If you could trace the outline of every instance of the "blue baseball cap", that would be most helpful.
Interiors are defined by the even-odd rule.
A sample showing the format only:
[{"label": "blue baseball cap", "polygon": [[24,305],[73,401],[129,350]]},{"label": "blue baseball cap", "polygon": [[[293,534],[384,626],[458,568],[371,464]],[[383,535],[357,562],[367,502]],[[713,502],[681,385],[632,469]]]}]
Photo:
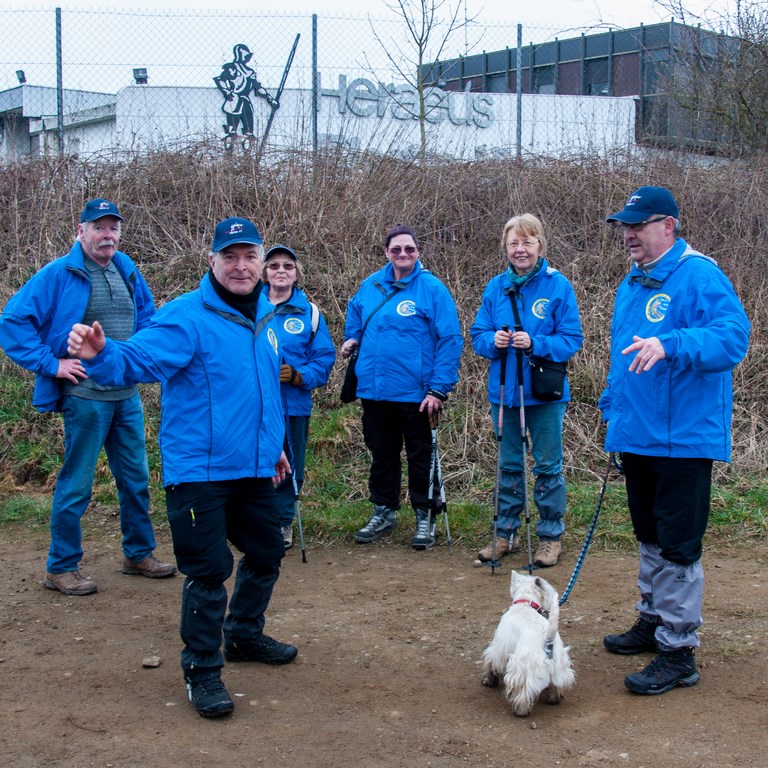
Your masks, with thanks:
[{"label": "blue baseball cap", "polygon": [[618,222],[628,224],[638,224],[655,215],[671,216],[679,220],[679,208],[673,196],[666,188],[654,186],[643,186],[636,190],[628,199],[623,210],[606,219],[607,222]]},{"label": "blue baseball cap", "polygon": [[270,257],[275,255],[279,253],[285,253],[295,261],[299,260],[297,255],[294,250],[287,246],[280,244],[276,244],[268,249],[265,255],[265,261],[269,261]]},{"label": "blue baseball cap", "polygon": [[263,238],[254,224],[247,219],[236,217],[230,217],[218,223],[215,229],[212,245],[212,252],[216,253],[221,251],[231,245],[241,243],[259,245],[263,245]]},{"label": "blue baseball cap", "polygon": [[87,202],[80,218],[80,223],[91,222],[106,216],[112,216],[122,221],[125,219],[119,214],[117,206],[113,203],[103,198],[98,198]]}]

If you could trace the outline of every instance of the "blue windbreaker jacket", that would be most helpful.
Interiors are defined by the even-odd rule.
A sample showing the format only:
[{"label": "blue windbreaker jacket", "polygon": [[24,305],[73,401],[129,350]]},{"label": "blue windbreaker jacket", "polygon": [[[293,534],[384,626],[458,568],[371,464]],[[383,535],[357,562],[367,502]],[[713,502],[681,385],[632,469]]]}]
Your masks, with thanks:
[{"label": "blue windbreaker jacket", "polygon": [[[312,389],[326,385],[335,361],[336,353],[324,316],[320,315],[316,334],[312,335],[311,308],[305,293],[295,287],[290,298],[275,309],[274,327],[277,333],[284,361],[302,374],[302,383],[299,387],[289,384],[281,385],[288,416],[310,416],[312,408]],[[263,292],[268,299],[269,286],[265,284]]]},{"label": "blue windbreaker jacket", "polygon": [[[568,361],[582,347],[583,337],[575,294],[569,280],[545,261],[542,268],[535,276],[525,283],[517,294],[517,304],[523,329],[531,336],[534,355],[558,362]],[[491,360],[488,382],[488,401],[499,405],[500,393],[501,354],[494,344],[494,334],[505,325],[512,331],[516,325],[510,297],[506,292],[513,284],[505,271],[491,280],[485,288],[480,306],[470,332],[475,353]],[[517,377],[517,356],[515,350],[508,351],[505,378],[504,405],[511,408],[520,406],[519,383]],[[525,405],[549,404],[554,401],[542,401],[532,397],[529,358],[523,355],[523,396]],[[566,377],[562,398],[558,402],[569,402],[570,388]]]},{"label": "blue windbreaker jacket", "polygon": [[[0,318],[0,345],[14,362],[37,375],[32,402],[41,412],[61,410],[61,380],[57,379],[58,360],[67,356],[67,337],[73,325],[82,322],[90,297],[90,276],[85,266],[80,242],[76,241],[68,254],[58,258],[46,265],[26,282],[8,302]],[[146,326],[155,311],[154,300],[147,284],[134,263],[125,253],[118,251],[111,260],[125,280],[133,299],[135,310],[134,330],[140,330]]]},{"label": "blue windbreaker jacket", "polygon": [[384,268],[365,279],[348,304],[344,340],[355,339],[360,342],[360,352],[356,367],[358,382],[357,395],[363,399],[397,402],[421,402],[430,388],[449,394],[457,382],[463,342],[455,303],[447,288],[417,261],[411,274],[402,281],[404,287],[375,313],[366,328],[361,342],[361,331],[366,320],[391,290],[395,280],[392,265],[388,263]]},{"label": "blue windbreaker jacket", "polygon": [[[163,479],[165,486],[185,482],[223,481],[249,477],[273,477],[283,446],[284,422],[279,385],[280,350],[276,332],[270,322],[254,324],[219,298],[206,274],[197,290],[171,301],[157,312],[148,326],[127,340],[119,342],[108,339],[104,350],[91,361],[84,361],[88,374],[99,383],[112,385],[158,381],[162,383],[162,418],[159,439],[163,461]],[[262,294],[259,298],[257,318],[270,314],[273,307]]]},{"label": "blue windbreaker jacket", "polygon": [[[682,458],[702,458],[729,461],[731,448],[732,370],[746,355],[751,325],[730,282],[713,260],[693,250],[680,238],[648,275],[658,285],[644,285],[636,280],[645,274],[635,265],[617,290],[611,329],[611,357],[607,385],[599,401],[604,421],[608,422],[605,444],[606,451],[624,451],[651,456]],[[620,351],[633,343],[633,337],[659,337],[667,357],[640,375],[628,371],[635,354],[622,355]]]}]

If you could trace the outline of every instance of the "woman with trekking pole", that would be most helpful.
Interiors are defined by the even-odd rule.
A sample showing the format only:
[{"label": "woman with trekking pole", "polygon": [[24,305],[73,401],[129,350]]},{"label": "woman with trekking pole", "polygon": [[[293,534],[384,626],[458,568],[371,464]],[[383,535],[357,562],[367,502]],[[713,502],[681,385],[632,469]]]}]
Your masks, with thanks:
[{"label": "woman with trekking pole", "polygon": [[[539,543],[532,563],[541,567],[554,566],[560,557],[566,502],[566,485],[562,470],[563,460],[562,433],[564,417],[570,394],[565,364],[582,346],[583,338],[575,294],[568,279],[547,263],[546,256],[546,238],[542,224],[537,217],[527,213],[509,219],[504,228],[500,244],[508,262],[506,270],[491,280],[485,288],[480,307],[470,331],[475,353],[491,360],[488,384],[488,394],[499,450],[497,473],[497,501],[491,542],[477,554],[478,562],[496,564],[498,559],[521,548],[518,530],[522,524],[521,513],[527,512],[527,448],[530,435],[533,459],[534,499],[540,517],[536,529]],[[501,381],[505,378],[516,385],[502,388]]]},{"label": "woman with trekking pole", "polygon": [[456,305],[446,286],[421,263],[419,241],[411,228],[400,225],[388,231],[383,250],[389,263],[364,280],[356,294],[350,300],[347,310],[344,342],[339,353],[345,359],[357,353],[355,368],[357,380],[354,396],[361,398],[363,435],[372,457],[369,479],[369,493],[374,510],[366,524],[355,533],[355,541],[360,544],[372,543],[396,529],[401,501],[401,454],[404,444],[408,467],[408,490],[415,517],[415,528],[410,545],[417,551],[429,550],[435,543],[436,523],[431,504],[429,481],[433,455],[430,419],[439,413],[457,381],[463,342]]},{"label": "woman with trekking pole", "polygon": [[304,479],[305,456],[308,439],[313,389],[327,384],[336,357],[335,348],[325,320],[316,305],[312,304],[298,285],[304,273],[301,264],[294,250],[284,245],[274,245],[265,254],[263,277],[263,292],[275,308],[273,326],[276,330],[283,361],[280,371],[281,392],[286,414],[286,440],[285,451],[291,465],[292,476],[284,479],[276,488],[280,510],[280,523],[286,550],[293,545],[293,521]]}]

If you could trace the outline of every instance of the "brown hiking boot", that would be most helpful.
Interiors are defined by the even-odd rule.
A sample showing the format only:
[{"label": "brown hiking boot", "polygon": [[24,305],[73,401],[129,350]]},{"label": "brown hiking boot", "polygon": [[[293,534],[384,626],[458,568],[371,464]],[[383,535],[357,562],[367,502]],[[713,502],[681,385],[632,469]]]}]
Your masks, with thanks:
[{"label": "brown hiking boot", "polygon": [[561,545],[559,541],[545,540],[539,543],[534,559],[534,564],[540,567],[549,567],[553,566],[557,563],[562,550]]},{"label": "brown hiking boot", "polygon": [[82,575],[78,570],[61,573],[53,573],[47,572],[43,583],[48,589],[55,590],[67,595],[82,596],[97,592],[97,584],[91,580]]},{"label": "brown hiking boot", "polygon": [[132,563],[126,558],[123,563],[122,568],[122,573],[130,575],[141,575],[150,578],[165,578],[176,574],[177,570],[176,566],[172,564],[159,561],[152,554],[137,563]]},{"label": "brown hiking boot", "polygon": [[[496,560],[507,554],[519,551],[521,547],[519,537],[515,536],[510,540],[504,537],[498,536],[496,539],[495,554]],[[494,559],[493,541],[484,548],[478,552],[477,559],[481,562],[489,562]]]}]

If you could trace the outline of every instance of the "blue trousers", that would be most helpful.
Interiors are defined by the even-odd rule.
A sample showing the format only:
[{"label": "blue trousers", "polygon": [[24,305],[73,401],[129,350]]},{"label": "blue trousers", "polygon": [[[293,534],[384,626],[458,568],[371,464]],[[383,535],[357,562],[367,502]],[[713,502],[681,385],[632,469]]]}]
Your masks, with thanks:
[{"label": "blue trousers", "polygon": [[123,552],[130,561],[139,562],[155,550],[154,530],[149,517],[148,469],[145,441],[143,406],[140,397],[138,393],[128,399],[117,401],[96,401],[74,396],[65,396],[63,403],[64,433],[64,460],[56,482],[50,520],[51,541],[46,569],[53,574],[76,570],[83,555],[82,546],[81,519],[91,499],[94,474],[100,450],[104,448],[118,491]]},{"label": "blue trousers", "polygon": [[[543,404],[524,408],[526,432],[530,437],[531,449],[534,461],[534,502],[540,515],[535,529],[540,540],[559,540],[564,531],[563,517],[566,509],[566,484],[562,471],[563,461],[562,432],[566,403]],[[505,406],[503,411],[502,439],[500,448],[499,515],[497,523],[497,534],[505,538],[511,538],[522,525],[521,517],[525,506],[525,492],[524,453],[519,408]],[[498,426],[499,406],[493,403],[491,407],[495,434],[498,440]]]},{"label": "blue trousers", "polygon": [[[281,527],[287,527],[291,525],[294,517],[296,497],[300,494],[303,486],[306,450],[308,440],[310,416],[288,416],[288,422],[289,432],[286,436],[286,454],[289,458],[293,472],[293,476],[287,476],[276,488],[277,499],[280,511],[280,521]],[[294,478],[296,485],[294,489]]]},{"label": "blue trousers", "polygon": [[[271,478],[246,478],[231,481],[184,483],[165,488],[168,514],[178,568],[186,575],[182,597],[180,632],[184,647],[180,656],[183,669],[220,669],[223,665],[222,636],[252,640],[262,634],[265,622],[264,616],[279,574],[280,565],[285,549],[280,527],[277,500]],[[225,583],[233,572],[234,560],[228,541],[244,554],[238,565],[228,613]]]}]

